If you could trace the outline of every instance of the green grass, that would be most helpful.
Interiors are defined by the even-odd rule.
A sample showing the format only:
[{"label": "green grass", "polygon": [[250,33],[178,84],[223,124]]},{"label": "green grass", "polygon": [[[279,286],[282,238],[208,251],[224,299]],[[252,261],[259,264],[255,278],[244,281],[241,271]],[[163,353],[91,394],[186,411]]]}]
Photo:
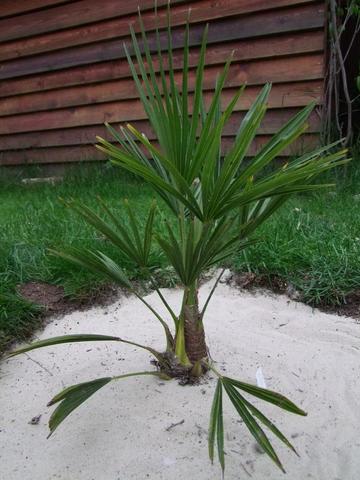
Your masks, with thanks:
[{"label": "green grass", "polygon": [[[16,295],[16,285],[32,280],[43,281],[64,286],[67,295],[74,297],[84,296],[105,283],[104,279],[76,268],[62,260],[47,254],[47,248],[60,249],[69,245],[100,248],[110,254],[122,264],[133,279],[139,276],[135,266],[123,259],[112,245],[100,238],[96,232],[59,201],[59,197],[80,199],[89,206],[95,206],[97,194],[119,215],[123,214],[122,199],[127,197],[142,217],[146,212],[153,194],[149,187],[125,175],[118,169],[104,165],[93,167],[79,167],[68,173],[62,183],[55,186],[47,185],[23,185],[11,170],[0,172],[0,222],[1,226],[0,237],[0,352],[10,340],[26,338],[39,324],[38,309]],[[360,175],[354,171],[347,174],[351,181],[339,180],[336,191],[296,197],[259,230],[258,235],[262,241],[230,261],[231,268],[240,271],[249,270],[261,273],[279,275],[294,284],[303,294],[305,300],[313,305],[342,303],[347,294],[360,286],[360,270],[359,266],[360,250],[360,199],[355,196],[360,193]],[[153,261],[154,267],[165,267],[164,262],[160,255],[155,255]]]},{"label": "green grass", "polygon": [[[45,184],[25,185],[12,173],[5,170],[0,173],[0,226],[0,353],[9,340],[25,338],[39,323],[36,307],[24,301],[16,295],[16,285],[32,280],[48,282],[63,286],[67,295],[71,297],[84,297],[106,283],[104,279],[85,271],[76,268],[62,260],[47,253],[48,248],[60,249],[70,246],[97,247],[109,253],[125,266],[131,278],[139,275],[135,267],[121,257],[114,247],[98,237],[98,234],[73,212],[63,205],[59,199],[78,198],[91,207],[97,205],[96,196],[99,195],[119,216],[123,213],[122,199],[127,197],[141,215],[146,212],[153,194],[148,187],[125,176],[117,169],[102,166],[93,168],[81,167],[69,172],[62,183],[55,186]],[[161,258],[154,260],[154,266],[161,264]]]},{"label": "green grass", "polygon": [[360,286],[360,270],[359,266],[360,250],[360,217],[358,212],[360,205],[360,197],[357,203],[351,192],[340,188],[334,196],[328,193],[299,197],[292,200],[265,225],[259,229],[258,235],[263,241],[250,248],[240,257],[233,259],[232,268],[241,271],[247,270],[271,276],[277,275],[292,283],[302,294],[304,301],[314,306],[341,304],[349,293]]}]

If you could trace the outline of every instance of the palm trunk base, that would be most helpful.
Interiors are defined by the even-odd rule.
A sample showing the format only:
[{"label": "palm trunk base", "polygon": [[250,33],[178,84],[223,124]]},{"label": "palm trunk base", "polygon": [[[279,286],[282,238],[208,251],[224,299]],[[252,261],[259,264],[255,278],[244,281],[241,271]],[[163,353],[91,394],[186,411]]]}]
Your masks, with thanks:
[{"label": "palm trunk base", "polygon": [[205,333],[202,324],[199,320],[199,314],[197,308],[194,306],[185,306],[184,308],[185,326],[184,330],[185,336],[185,346],[186,352],[190,361],[194,364],[199,361],[203,360],[207,360],[208,356],[207,348],[205,338]]},{"label": "palm trunk base", "polygon": [[162,354],[163,361],[161,364],[155,359],[151,361],[158,369],[162,373],[166,375],[171,378],[178,378],[182,384],[189,383],[192,376],[191,372],[194,366],[191,365],[187,366],[180,363],[177,357],[174,352],[167,351]]},{"label": "palm trunk base", "polygon": [[[179,360],[175,353],[171,351],[166,351],[162,353],[162,363],[155,359],[151,361],[162,373],[171,378],[175,378],[179,379],[179,383],[183,385],[196,383],[200,377],[208,371],[205,360],[207,360],[206,346],[203,339],[201,342],[202,348],[198,346],[196,341],[193,340],[191,344],[194,346],[193,355],[194,353],[193,359],[189,365],[183,365]],[[199,359],[195,359],[195,355],[200,357]]]},{"label": "palm trunk base", "polygon": [[190,288],[185,288],[182,309],[179,318],[176,332],[174,350],[169,350],[161,355],[164,361],[160,363],[154,362],[162,372],[171,377],[176,378],[181,378],[181,383],[192,383],[198,378],[205,374],[207,370],[208,351],[205,339],[205,334],[201,316],[199,311],[198,292],[195,285]]}]

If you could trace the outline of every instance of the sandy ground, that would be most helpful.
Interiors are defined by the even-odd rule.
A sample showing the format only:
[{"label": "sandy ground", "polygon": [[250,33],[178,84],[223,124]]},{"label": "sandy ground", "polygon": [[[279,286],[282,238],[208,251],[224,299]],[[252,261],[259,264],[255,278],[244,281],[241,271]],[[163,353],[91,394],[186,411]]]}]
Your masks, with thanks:
[{"label": "sandy ground", "polygon": [[[148,480],[173,480],[181,478],[196,480],[221,479],[220,466],[210,464],[207,455],[207,426],[215,379],[211,376],[200,386],[179,386],[176,381],[163,382],[155,377],[134,378],[112,383],[98,392],[67,419],[48,441],[47,421],[52,409],[46,407],[47,401],[65,386],[103,376],[151,369],[148,353],[122,344],[86,344],[53,346],[0,363],[0,478],[6,480]],[[213,357],[228,375],[247,381],[255,382],[256,369],[261,366],[268,386],[289,396],[309,413],[308,418],[298,417],[266,405],[262,408],[293,441],[302,457],[298,458],[274,439],[274,444],[288,472],[286,478],[263,453],[258,452],[251,437],[229,403],[225,401],[226,461],[226,480],[277,480],[284,478],[295,480],[354,480],[359,478],[360,464],[360,368],[360,325],[351,319],[322,313],[282,296],[243,292],[221,284],[209,307],[206,322],[208,343]],[[148,312],[134,298],[122,298],[111,306],[73,313],[54,320],[38,337],[42,338],[69,333],[100,333],[118,335],[162,349],[162,331]],[[170,289],[167,294],[172,305],[179,305],[179,292]],[[153,306],[158,306],[157,297],[153,294],[147,297]],[[211,282],[201,288],[202,299],[211,287]],[[41,415],[37,425],[29,423],[32,418]],[[167,431],[168,426],[183,420],[181,424]]]}]

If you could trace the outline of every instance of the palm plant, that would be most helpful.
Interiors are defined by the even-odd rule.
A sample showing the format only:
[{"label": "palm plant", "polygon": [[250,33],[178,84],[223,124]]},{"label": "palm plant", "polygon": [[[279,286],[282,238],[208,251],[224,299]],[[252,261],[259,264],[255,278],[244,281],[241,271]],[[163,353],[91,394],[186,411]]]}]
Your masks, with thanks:
[{"label": "palm plant", "polygon": [[[115,142],[99,138],[97,148],[106,154],[114,164],[130,172],[151,185],[162,200],[163,208],[167,209],[161,233],[156,229],[154,219],[161,214],[155,201],[150,207],[146,221],[142,226],[131,206],[126,202],[127,220],[119,218],[99,199],[99,204],[106,218],[79,202],[69,200],[68,205],[100,232],[147,275],[168,312],[168,318],[161,315],[148,303],[139,290],[127,277],[120,265],[100,251],[73,249],[54,253],[80,266],[105,275],[138,297],[151,311],[164,328],[164,353],[121,337],[88,334],[63,336],[40,341],[15,351],[14,355],[45,346],[71,342],[104,341],[122,342],[148,350],[155,358],[156,370],[103,378],[71,386],[54,397],[48,405],[59,404],[50,418],[50,434],[77,407],[107,383],[133,375],[160,375],[166,378],[184,376],[193,379],[205,374],[210,369],[218,378],[210,417],[209,438],[209,456],[213,461],[215,444],[222,470],[225,466],[222,394],[226,393],[237,412],[262,448],[282,470],[282,465],[260,424],[266,427],[295,452],[294,448],[277,427],[245,398],[244,392],[296,414],[307,415],[304,411],[278,393],[227,377],[218,372],[209,357],[204,328],[204,316],[210,300],[223,272],[218,277],[204,305],[200,308],[198,297],[199,280],[206,270],[253,243],[252,233],[295,193],[311,191],[328,185],[313,185],[313,179],[320,174],[346,162],[346,150],[334,151],[333,144],[302,155],[281,167],[267,168],[275,158],[307,129],[306,121],[315,105],[309,105],[296,115],[248,162],[247,153],[265,114],[271,86],[265,85],[242,120],[231,148],[226,151],[222,148],[222,132],[244,90],[240,88],[226,107],[221,109],[221,97],[231,62],[229,58],[217,80],[211,101],[206,104],[203,85],[206,49],[207,26],[204,31],[199,56],[193,93],[189,91],[189,21],[185,27],[181,85],[176,81],[169,10],[166,34],[157,28],[151,39],[146,33],[139,13],[141,32],[139,39],[131,28],[132,47],[124,46],[128,62],[142,103],[158,142],[152,142],[130,124],[118,130],[106,125]],[[154,248],[160,248],[176,273],[184,295],[180,312],[173,312],[151,272],[151,254]],[[163,39],[168,42],[165,57]]]}]

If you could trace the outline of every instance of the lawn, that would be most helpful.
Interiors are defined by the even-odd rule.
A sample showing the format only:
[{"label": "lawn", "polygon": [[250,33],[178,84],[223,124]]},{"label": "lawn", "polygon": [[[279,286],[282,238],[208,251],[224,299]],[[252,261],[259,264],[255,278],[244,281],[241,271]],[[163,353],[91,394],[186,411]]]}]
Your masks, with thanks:
[{"label": "lawn", "polygon": [[[76,198],[91,206],[97,205],[96,196],[100,196],[119,216],[123,211],[122,199],[127,198],[142,216],[154,195],[150,188],[108,165],[89,167],[79,167],[68,172],[62,183],[55,185],[38,184],[30,185],[22,184],[19,177],[9,171],[0,171],[1,198],[0,217],[1,226],[0,239],[0,353],[11,340],[25,338],[39,325],[39,309],[15,295],[17,285],[33,280],[47,282],[63,286],[67,295],[73,297],[86,296],[105,283],[104,279],[78,269],[47,253],[48,248],[61,249],[69,245],[76,246],[100,248],[111,255],[122,264],[132,278],[138,278],[139,274],[134,266],[119,255],[116,249],[102,239],[73,212],[61,203],[60,198]],[[326,305],[344,302],[345,296],[360,286],[360,217],[358,213],[360,202],[360,175],[353,170],[346,175],[349,180],[337,179],[337,186],[334,190],[294,198],[265,225],[258,231],[259,243],[228,262],[230,268],[236,271],[251,271],[269,276],[277,275],[290,282],[301,292],[305,301],[313,305]],[[160,269],[166,266],[160,255],[155,255],[153,259],[154,268]]]}]

